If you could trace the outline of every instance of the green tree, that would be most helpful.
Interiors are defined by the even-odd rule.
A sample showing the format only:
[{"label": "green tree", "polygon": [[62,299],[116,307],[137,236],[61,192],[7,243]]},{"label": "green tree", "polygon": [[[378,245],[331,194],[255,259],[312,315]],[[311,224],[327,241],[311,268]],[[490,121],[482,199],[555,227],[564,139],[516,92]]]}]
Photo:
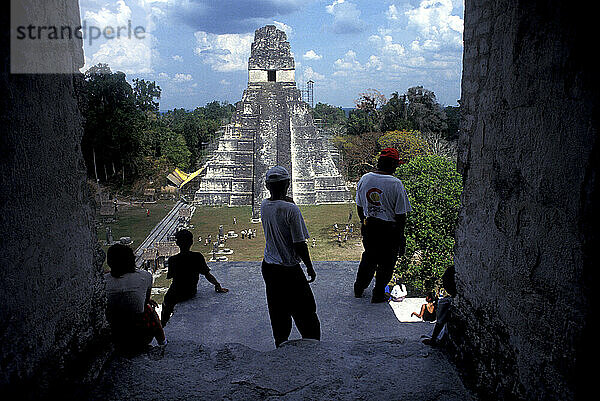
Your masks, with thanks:
[{"label": "green tree", "polygon": [[154,81],[150,82],[142,79],[133,79],[133,89],[136,107],[143,112],[158,113],[159,109],[159,102],[154,99],[160,99],[161,93],[161,89]]},{"label": "green tree", "polygon": [[368,89],[366,92],[360,93],[358,98],[355,101],[356,108],[350,111],[346,126],[347,135],[361,135],[368,132],[380,132],[381,108],[386,104],[387,100],[380,92],[374,89]]},{"label": "green tree", "polygon": [[456,170],[455,164],[447,158],[435,155],[418,156],[408,163],[399,167],[395,174],[403,181],[413,210],[408,213],[405,233],[407,242],[405,255],[400,258],[396,267],[396,274],[414,293],[423,294],[439,287],[442,273],[453,264],[454,248],[454,236],[462,188],[461,177]]},{"label": "green tree", "polygon": [[429,146],[427,142],[419,136],[420,133],[416,131],[404,131],[394,130],[386,133],[378,139],[379,148],[382,149],[389,147],[395,148],[399,152],[400,160],[407,162],[418,156],[423,156],[429,154],[430,152]]},{"label": "green tree", "polygon": [[170,130],[166,130],[163,134],[163,138],[161,142],[162,154],[175,166],[183,170],[189,170],[190,166],[190,159],[191,153],[186,144],[185,138],[181,135]]},{"label": "green tree", "polygon": [[349,112],[349,117],[346,123],[346,131],[347,135],[354,136],[359,136],[365,133],[377,131],[377,123],[376,116],[363,109],[354,109]]},{"label": "green tree", "polygon": [[229,122],[235,110],[234,106],[228,103],[220,103],[214,100],[203,107],[197,107],[192,111],[188,111],[182,108],[170,110],[160,116],[161,124],[162,124],[183,137],[190,152],[190,159],[189,168],[194,169],[198,168],[205,154],[205,146],[215,139],[217,134],[223,125]]},{"label": "green tree", "polygon": [[322,120],[328,128],[345,125],[347,120],[346,115],[344,111],[341,107],[335,107],[328,104],[318,102],[312,110],[313,118]]},{"label": "green tree", "polygon": [[385,132],[399,130],[412,130],[414,124],[408,120],[408,107],[406,95],[399,95],[398,92],[393,92],[386,104],[381,107],[381,130]]},{"label": "green tree", "polygon": [[447,128],[443,132],[443,138],[449,141],[454,141],[458,139],[459,131],[460,109],[459,107],[451,106],[446,106],[444,110],[446,117]]},{"label": "green tree", "polygon": [[447,127],[446,120],[446,116],[436,99],[434,92],[423,88],[422,86],[410,87],[407,92],[408,104],[408,119],[413,123],[415,128],[423,133],[432,132],[439,132],[444,131]]},{"label": "green tree", "polygon": [[80,107],[84,118],[84,136],[82,140],[82,149],[88,170],[88,174],[101,180],[109,180],[118,171],[129,179],[135,178],[142,163],[143,151],[143,136],[141,128],[144,123],[145,117],[137,107],[135,95],[123,72],[112,73],[107,64],[99,64],[92,67],[85,73],[83,82]]},{"label": "green tree", "polygon": [[356,179],[375,168],[376,164],[376,156],[380,149],[378,141],[382,134],[377,132],[368,132],[360,135],[347,136],[342,145],[344,153],[344,161],[343,169],[345,169],[348,177]]}]

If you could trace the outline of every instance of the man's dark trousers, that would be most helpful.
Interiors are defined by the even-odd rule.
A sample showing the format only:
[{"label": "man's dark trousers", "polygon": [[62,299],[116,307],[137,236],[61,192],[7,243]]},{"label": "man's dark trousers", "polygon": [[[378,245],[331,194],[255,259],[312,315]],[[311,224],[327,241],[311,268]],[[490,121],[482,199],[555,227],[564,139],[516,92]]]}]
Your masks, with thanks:
[{"label": "man's dark trousers", "polygon": [[320,323],[316,311],[316,305],[312,291],[304,273],[299,265],[290,267],[270,264],[263,261],[262,266],[262,274],[265,282],[267,303],[276,347],[288,339],[291,332],[293,318],[297,328],[303,338],[320,340]]},{"label": "man's dark trousers", "polygon": [[190,299],[194,297],[197,291],[178,291],[176,285],[172,284],[171,285],[164,297],[163,304],[162,303],[161,322],[164,328],[174,310],[176,304]]},{"label": "man's dark trousers", "polygon": [[404,238],[396,223],[369,217],[361,228],[363,240],[364,251],[361,258],[354,287],[355,295],[359,296],[369,285],[376,272],[376,280],[372,295],[374,299],[380,299],[384,297],[385,288],[388,284],[392,277],[397,259],[399,249]]}]

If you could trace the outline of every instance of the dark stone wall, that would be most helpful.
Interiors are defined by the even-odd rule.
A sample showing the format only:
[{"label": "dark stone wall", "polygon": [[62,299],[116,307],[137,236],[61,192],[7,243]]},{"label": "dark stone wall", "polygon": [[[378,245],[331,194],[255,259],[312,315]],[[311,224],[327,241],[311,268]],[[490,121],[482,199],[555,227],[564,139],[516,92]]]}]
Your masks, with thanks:
[{"label": "dark stone wall", "polygon": [[592,221],[598,221],[598,212],[591,205],[598,200],[598,82],[596,68],[585,44],[593,36],[591,16],[582,15],[575,6],[559,1],[465,1],[464,60],[461,103],[462,119],[458,164],[464,178],[464,189],[456,237],[455,261],[459,295],[456,300],[456,317],[451,332],[457,361],[464,369],[468,380],[485,399],[573,400],[581,390],[590,333],[591,274],[598,244],[597,229]]},{"label": "dark stone wall", "polygon": [[[102,275],[103,252],[96,248],[97,241],[83,158],[81,153],[82,123],[76,99],[76,77],[70,74],[54,75],[10,75],[8,1],[0,13],[2,39],[0,85],[0,264],[0,392],[2,399],[41,399],[55,392],[67,398],[79,385],[90,381],[98,371],[106,356],[104,304],[104,285]],[[26,1],[24,5],[32,15],[38,14],[52,18],[52,13],[64,12],[64,8],[49,1],[44,2]],[[78,2],[71,0],[67,8],[73,21],[79,21]],[[77,53],[58,55],[68,62],[75,60],[82,66],[81,44]]]}]

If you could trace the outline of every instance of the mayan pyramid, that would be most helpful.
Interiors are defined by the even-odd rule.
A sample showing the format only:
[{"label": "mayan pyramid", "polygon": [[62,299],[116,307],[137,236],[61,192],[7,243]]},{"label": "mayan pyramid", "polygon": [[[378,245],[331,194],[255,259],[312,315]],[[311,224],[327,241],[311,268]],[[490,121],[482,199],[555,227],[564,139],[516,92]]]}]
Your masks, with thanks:
[{"label": "mayan pyramid", "polygon": [[275,165],[285,166],[293,177],[289,195],[299,204],[343,203],[351,200],[349,192],[331,156],[329,140],[315,126],[309,105],[302,101],[301,91],[295,85],[295,63],[290,51],[290,45],[284,32],[270,24],[255,31],[255,35],[248,64],[249,75],[248,86],[243,93],[242,100],[236,104],[236,109],[231,123],[227,125],[217,147],[203,167],[203,171],[195,186],[194,203],[200,205],[252,205],[252,218],[259,219],[261,201],[269,195],[264,182],[264,176],[267,169]]}]

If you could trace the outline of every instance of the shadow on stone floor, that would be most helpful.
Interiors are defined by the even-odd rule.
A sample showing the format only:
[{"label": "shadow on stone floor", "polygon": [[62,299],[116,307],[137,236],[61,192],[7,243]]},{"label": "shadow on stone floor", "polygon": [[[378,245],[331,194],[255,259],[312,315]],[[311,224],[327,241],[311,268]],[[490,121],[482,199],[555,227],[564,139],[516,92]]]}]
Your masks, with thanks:
[{"label": "shadow on stone floor", "polygon": [[114,356],[90,396],[94,400],[142,399],[171,400],[207,400],[304,399],[315,400],[328,399],[351,400],[362,399],[465,400],[472,399],[463,386],[456,371],[441,351],[421,344],[419,336],[430,333],[432,326],[428,323],[400,323],[389,304],[370,304],[370,288],[363,298],[355,299],[352,293],[352,285],[359,262],[316,262],[317,280],[312,284],[322,328],[322,342],[298,340],[299,335],[294,327],[289,343],[278,349],[274,349],[259,262],[233,262],[211,266],[214,274],[231,291],[227,294],[216,294],[208,282],[200,281],[198,294],[194,299],[178,305],[165,330],[169,343],[162,353],[157,347],[145,354],[131,358]]}]

